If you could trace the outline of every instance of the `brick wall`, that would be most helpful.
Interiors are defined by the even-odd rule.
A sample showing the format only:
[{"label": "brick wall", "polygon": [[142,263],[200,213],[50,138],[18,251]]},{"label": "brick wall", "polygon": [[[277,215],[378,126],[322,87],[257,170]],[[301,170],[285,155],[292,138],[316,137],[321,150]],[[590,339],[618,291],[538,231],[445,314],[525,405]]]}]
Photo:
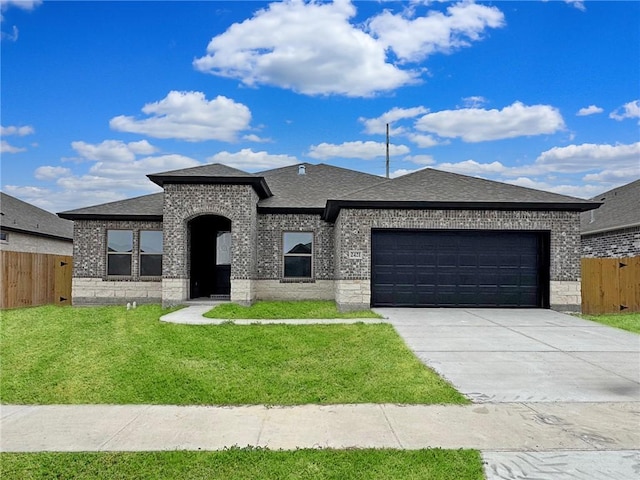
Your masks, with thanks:
[{"label": "brick wall", "polygon": [[640,256],[640,226],[612,231],[598,233],[590,235],[584,235],[582,238],[582,256],[594,258],[610,258],[631,257]]},{"label": "brick wall", "polygon": [[313,232],[314,236],[313,268],[315,280],[332,280],[334,273],[334,225],[321,220],[320,215],[300,214],[259,214],[257,235],[258,247],[257,279],[281,279],[283,274],[283,232],[290,231],[296,231]]},{"label": "brick wall", "polygon": [[[116,229],[133,230],[133,253],[138,252],[139,230],[162,230],[163,226],[162,222],[148,221],[85,220],[75,220],[74,225],[74,243],[73,247],[74,267],[73,278],[101,278],[106,279],[107,275],[106,268],[107,243],[106,232],[110,229]],[[135,253],[132,257],[132,273],[131,280],[139,280],[139,258]]]}]

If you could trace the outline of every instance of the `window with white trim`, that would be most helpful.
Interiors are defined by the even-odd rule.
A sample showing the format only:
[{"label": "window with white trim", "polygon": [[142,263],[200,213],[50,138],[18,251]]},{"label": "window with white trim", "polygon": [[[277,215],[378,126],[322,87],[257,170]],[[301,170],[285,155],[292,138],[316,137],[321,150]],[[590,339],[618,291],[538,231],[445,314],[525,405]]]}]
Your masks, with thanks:
[{"label": "window with white trim", "polygon": [[312,278],[313,272],[313,232],[283,232],[283,278]]},{"label": "window with white trim", "polygon": [[131,276],[132,272],[133,236],[133,230],[107,230],[107,275],[120,276]]}]

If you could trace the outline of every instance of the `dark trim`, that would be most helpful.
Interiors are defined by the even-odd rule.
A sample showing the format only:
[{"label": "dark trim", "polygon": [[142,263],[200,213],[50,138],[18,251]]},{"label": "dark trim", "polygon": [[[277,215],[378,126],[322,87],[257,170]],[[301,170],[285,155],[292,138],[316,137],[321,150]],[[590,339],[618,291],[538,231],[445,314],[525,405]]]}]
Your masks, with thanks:
[{"label": "dark trim", "polygon": [[251,185],[261,199],[267,198],[273,196],[268,186],[264,177],[247,177],[241,176],[237,177],[229,176],[184,176],[156,175],[152,174],[147,176],[151,181],[162,187],[166,184],[221,184],[244,185]]},{"label": "dark trim", "polygon": [[373,201],[351,200],[328,200],[322,218],[327,221],[334,222],[342,208],[361,209],[428,209],[451,210],[498,210],[563,211],[588,211],[599,207],[601,203],[593,202],[586,203],[578,202],[481,202],[459,202],[431,201]]},{"label": "dark trim", "polygon": [[65,237],[57,235],[42,232],[38,232],[5,226],[3,224],[0,229],[9,232],[14,232],[19,233],[57,240],[66,241],[72,243],[74,239],[71,237]]},{"label": "dark trim", "polygon": [[257,212],[261,214],[307,214],[322,215],[325,210],[325,207],[262,207],[258,206]]},{"label": "dark trim", "polygon": [[125,214],[104,214],[82,213],[67,213],[63,212],[58,214],[58,217],[69,220],[102,220],[125,221],[163,221],[163,215]]}]

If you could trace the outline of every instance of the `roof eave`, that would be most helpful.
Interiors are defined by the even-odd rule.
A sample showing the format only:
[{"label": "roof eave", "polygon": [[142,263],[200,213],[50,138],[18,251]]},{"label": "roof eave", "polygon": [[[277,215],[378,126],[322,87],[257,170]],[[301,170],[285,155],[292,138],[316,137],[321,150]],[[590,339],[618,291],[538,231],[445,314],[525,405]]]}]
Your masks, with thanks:
[{"label": "roof eave", "polygon": [[640,222],[637,222],[629,224],[607,227],[594,230],[589,230],[581,231],[581,236],[584,236],[609,232],[631,228],[640,227]]},{"label": "roof eave", "polygon": [[323,213],[323,219],[330,222],[334,222],[342,208],[363,209],[416,209],[469,210],[530,210],[539,211],[543,210],[562,211],[573,211],[582,212],[597,208],[601,205],[596,202],[454,202],[432,201],[372,201],[350,200],[328,200]]},{"label": "roof eave", "polygon": [[103,220],[126,221],[163,221],[163,215],[136,214],[102,214],[84,213],[62,212],[57,214],[61,218],[69,220]]},{"label": "roof eave", "polygon": [[325,207],[264,207],[258,206],[257,213],[264,214],[309,214],[322,215],[325,210]]},{"label": "roof eave", "polygon": [[264,177],[220,176],[183,176],[161,175],[150,174],[146,176],[153,182],[159,186],[164,188],[164,184],[216,184],[251,185],[261,199],[267,198],[273,196],[272,192],[268,186]]},{"label": "roof eave", "polygon": [[44,232],[30,230],[24,229],[5,226],[1,224],[0,230],[4,230],[9,232],[13,232],[31,235],[40,237],[45,238],[70,242],[73,242],[73,237],[70,237],[52,234]]}]

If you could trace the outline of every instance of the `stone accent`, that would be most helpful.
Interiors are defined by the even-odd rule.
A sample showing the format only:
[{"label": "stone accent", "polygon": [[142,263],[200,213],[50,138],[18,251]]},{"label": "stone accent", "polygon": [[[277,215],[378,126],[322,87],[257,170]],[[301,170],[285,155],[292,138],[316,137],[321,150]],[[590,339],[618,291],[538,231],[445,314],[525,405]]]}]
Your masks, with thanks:
[{"label": "stone accent", "polygon": [[[189,257],[188,224],[190,220],[202,215],[216,215],[225,217],[231,220],[232,249],[231,272],[232,291],[231,296],[250,303],[254,297],[253,288],[242,283],[242,287],[234,280],[246,280],[250,284],[256,275],[257,253],[257,208],[258,196],[250,185],[210,184],[165,184],[163,220],[164,226],[164,256],[163,279],[189,279]],[[188,289],[186,289],[182,300],[188,299]]]},{"label": "stone accent", "polygon": [[162,298],[162,285],[160,282],[130,281],[107,281],[101,278],[72,278],[73,305],[123,305],[134,301],[139,304],[148,303],[159,303]]},{"label": "stone accent", "polygon": [[180,305],[183,301],[189,297],[189,279],[182,279],[162,278],[162,290],[161,294],[162,304],[165,308],[173,306]]},{"label": "stone accent", "polygon": [[258,250],[257,279],[281,279],[283,274],[283,232],[292,231],[314,232],[313,272],[315,280],[332,280],[334,273],[334,225],[321,220],[320,215],[306,214],[258,214],[258,230],[257,234]]},{"label": "stone accent", "polygon": [[255,280],[256,296],[256,300],[334,300],[335,296],[335,286],[333,280],[317,280],[313,282],[282,282],[278,280]]},{"label": "stone accent", "polygon": [[[344,303],[352,298],[351,294],[342,294],[343,280],[365,280],[369,283],[371,276],[371,229],[450,229],[473,230],[529,230],[550,232],[550,280],[555,281],[579,282],[580,274],[580,252],[579,213],[564,211],[516,211],[482,210],[393,210],[342,209],[337,219],[335,229],[335,262],[336,300],[344,307]],[[370,301],[370,295],[363,301],[368,305]]]},{"label": "stone accent", "polygon": [[344,279],[335,281],[335,299],[337,306],[340,311],[346,311],[361,310],[370,308],[371,286],[370,280],[347,280]]},{"label": "stone accent", "polygon": [[231,290],[230,301],[245,306],[250,306],[255,300],[256,296],[254,280],[246,279],[235,279],[231,278]]},{"label": "stone accent", "polygon": [[550,302],[552,310],[578,312],[581,310],[581,284],[580,280],[574,281],[556,281],[552,280],[550,283]]},{"label": "stone accent", "polygon": [[582,240],[582,256],[594,258],[615,258],[640,256],[640,226],[592,234],[583,235]]}]

